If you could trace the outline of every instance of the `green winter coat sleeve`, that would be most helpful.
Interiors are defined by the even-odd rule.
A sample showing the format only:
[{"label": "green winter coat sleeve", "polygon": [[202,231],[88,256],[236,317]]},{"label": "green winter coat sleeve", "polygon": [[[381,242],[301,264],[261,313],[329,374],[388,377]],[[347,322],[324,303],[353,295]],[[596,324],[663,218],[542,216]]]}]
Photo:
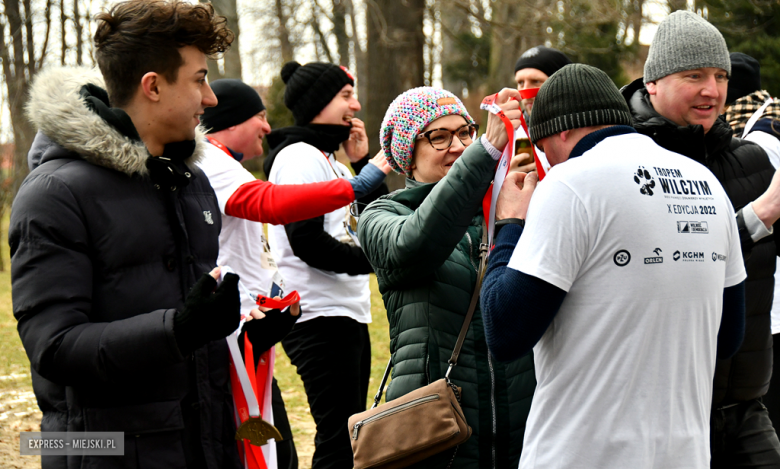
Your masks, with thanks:
[{"label": "green winter coat sleeve", "polygon": [[480,209],[483,198],[493,177],[496,163],[480,142],[475,141],[454,164],[446,176],[439,181],[415,211],[398,202],[393,195],[377,200],[367,207],[359,218],[358,233],[363,249],[376,272],[381,290],[396,288],[429,276],[446,261],[464,235],[474,216]]}]

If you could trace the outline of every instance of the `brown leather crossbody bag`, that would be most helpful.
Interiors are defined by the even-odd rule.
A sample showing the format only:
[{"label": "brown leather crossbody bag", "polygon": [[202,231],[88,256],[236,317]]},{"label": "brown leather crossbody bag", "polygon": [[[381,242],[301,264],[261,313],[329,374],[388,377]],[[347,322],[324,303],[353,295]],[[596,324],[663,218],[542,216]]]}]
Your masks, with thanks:
[{"label": "brown leather crossbody bag", "polygon": [[392,365],[392,357],[388,364],[371,409],[351,416],[348,424],[354,458],[354,469],[393,469],[406,467],[454,447],[448,468],[452,463],[459,445],[471,436],[472,430],[468,425],[460,405],[461,399],[461,389],[453,384],[448,377],[456,364],[477,304],[484,272],[487,249],[487,229],[483,228],[483,238],[480,247],[480,263],[477,274],[477,281],[466,316],[454,348],[445,377],[392,401],[379,405]]}]

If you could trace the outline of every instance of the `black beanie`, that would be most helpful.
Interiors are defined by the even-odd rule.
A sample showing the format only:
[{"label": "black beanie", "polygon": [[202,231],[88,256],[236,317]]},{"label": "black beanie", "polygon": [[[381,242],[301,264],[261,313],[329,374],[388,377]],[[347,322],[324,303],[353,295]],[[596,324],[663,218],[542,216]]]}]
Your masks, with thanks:
[{"label": "black beanie", "polygon": [[756,59],[746,54],[738,52],[730,53],[731,69],[731,74],[729,78],[726,104],[730,105],[740,98],[761,90],[760,65]]},{"label": "black beanie", "polygon": [[213,82],[210,85],[218,100],[217,106],[206,108],[201,118],[202,125],[206,128],[208,133],[218,132],[232,126],[241,124],[266,109],[257,91],[248,85],[237,79],[221,79]]},{"label": "black beanie", "polygon": [[531,141],[536,142],[546,137],[577,128],[605,125],[631,125],[632,121],[630,111],[626,102],[613,82],[603,71],[585,64],[570,64],[555,73],[543,84],[536,97],[529,129]]},{"label": "black beanie", "polygon": [[285,64],[282,69],[281,76],[286,86],[284,97],[285,105],[292,111],[296,125],[304,125],[310,123],[331,101],[346,84],[354,85],[354,79],[344,67],[328,63],[314,62],[303,65],[293,61]]},{"label": "black beanie", "polygon": [[515,72],[527,68],[532,68],[540,70],[549,77],[566,65],[573,63],[565,54],[556,49],[543,46],[536,46],[524,52],[515,64]]}]

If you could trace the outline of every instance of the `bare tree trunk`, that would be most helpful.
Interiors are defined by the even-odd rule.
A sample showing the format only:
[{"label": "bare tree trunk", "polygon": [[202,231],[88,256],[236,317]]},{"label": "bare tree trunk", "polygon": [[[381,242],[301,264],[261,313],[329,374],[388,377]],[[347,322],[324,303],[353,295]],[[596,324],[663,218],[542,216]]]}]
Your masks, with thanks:
[{"label": "bare tree trunk", "polygon": [[322,56],[322,61],[329,63],[336,63],[334,60],[327,42],[327,39],[322,30],[319,23],[319,17],[323,13],[315,0],[315,8],[320,14],[313,15],[310,25],[313,29],[318,39],[319,47],[317,48],[318,54]]},{"label": "bare tree trunk", "polygon": [[65,11],[65,0],[60,0],[59,6],[60,8],[60,22],[61,44],[61,53],[60,57],[61,65],[64,66],[65,64],[67,48],[66,31],[67,16]]},{"label": "bare tree trunk", "polygon": [[634,34],[634,42],[638,45],[640,36],[643,19],[643,10],[644,0],[633,0],[631,3],[632,9],[630,12],[630,23],[632,27]]},{"label": "bare tree trunk", "polygon": [[290,34],[287,25],[288,18],[285,14],[283,9],[282,0],[275,0],[275,12],[279,22],[278,31],[278,36],[280,41],[282,58],[283,64],[293,60],[293,50],[292,43],[290,40]]},{"label": "bare tree trunk", "polygon": [[334,26],[332,31],[336,38],[338,47],[339,61],[340,64],[348,67],[350,62],[349,51],[350,43],[350,39],[347,33],[346,23],[347,17],[347,4],[346,0],[332,0],[333,22]]},{"label": "bare tree trunk", "polygon": [[237,4],[236,0],[199,0],[203,3],[211,3],[214,7],[216,12],[226,18],[228,27],[234,34],[234,40],[229,50],[223,54],[224,73],[221,72],[217,62],[213,60],[209,60],[208,66],[209,70],[209,77],[211,81],[222,78],[242,79],[242,67],[240,55],[240,33],[237,10]]},{"label": "bare tree trunk", "polygon": [[45,20],[46,28],[43,46],[42,45],[40,56],[35,69],[39,69],[43,66],[43,62],[47,53],[50,34],[51,24],[51,14],[52,0],[47,0],[45,11]]},{"label": "bare tree trunk", "polygon": [[687,0],[667,0],[667,3],[669,7],[670,11],[670,13],[680,10],[687,10]]},{"label": "bare tree trunk", "polygon": [[[368,26],[368,74],[371,88],[366,100],[366,125],[368,135],[378,135],[381,122],[388,106],[397,95],[411,88],[424,84],[424,71],[423,48],[425,41],[423,30],[423,20],[426,0],[407,0],[402,2],[394,0],[375,0],[368,4],[367,20]],[[403,185],[403,178],[388,178],[388,184],[391,190]],[[372,147],[371,155],[378,151],[377,142],[371,138]]]},{"label": "bare tree trunk", "polygon": [[[11,32],[10,36],[12,43],[9,48],[5,43],[5,23],[0,16],[0,57],[9,101],[8,105],[10,113],[14,138],[13,180],[10,189],[13,198],[29,170],[27,163],[27,153],[34,137],[34,129],[24,114],[24,104],[28,96],[29,84],[36,71],[34,58],[35,54],[33,49],[29,57],[33,57],[32,64],[25,64],[25,39],[22,31],[30,31],[26,24],[32,22],[32,14],[27,14],[24,22],[20,13],[18,0],[3,0],[5,15]],[[32,39],[27,39],[26,44],[33,45]],[[10,57],[10,51],[13,51],[13,58]]]},{"label": "bare tree trunk", "polygon": [[[491,93],[513,84],[513,67],[520,54],[527,48],[537,44],[529,44],[528,36],[535,36],[534,32],[524,30],[518,31],[510,22],[519,18],[523,18],[525,13],[531,13],[524,10],[522,5],[511,1],[504,0],[494,3],[493,14],[494,23],[490,26],[491,42],[490,56],[488,67],[487,93]],[[527,27],[531,27],[533,22],[529,22]]]},{"label": "bare tree trunk", "polygon": [[[356,88],[361,105],[366,106],[366,98],[364,95],[368,88],[369,81],[366,56],[367,52],[361,46],[357,32],[357,25],[354,4],[352,0],[340,0],[345,3],[352,28],[352,43],[358,80]],[[363,110],[360,117],[363,117]]]},{"label": "bare tree trunk", "polygon": [[82,20],[79,9],[79,0],[73,0],[73,21],[75,26],[76,36],[76,58],[78,66],[83,65],[82,52],[83,54],[83,29]]}]

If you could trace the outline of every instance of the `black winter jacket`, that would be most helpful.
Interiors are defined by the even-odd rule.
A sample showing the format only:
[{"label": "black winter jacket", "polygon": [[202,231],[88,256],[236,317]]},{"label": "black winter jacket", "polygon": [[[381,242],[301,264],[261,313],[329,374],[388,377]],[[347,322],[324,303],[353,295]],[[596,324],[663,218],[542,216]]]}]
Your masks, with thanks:
[{"label": "black winter jacket", "polygon": [[635,128],[638,132],[648,136],[665,149],[682,154],[703,164],[710,169],[723,186],[737,214],[740,237],[748,277],[745,283],[746,309],[745,337],[742,346],[732,358],[717,361],[714,381],[713,408],[761,397],[767,392],[772,372],[772,342],[770,313],[773,299],[776,244],[780,239],[780,223],[775,224],[774,236],[768,236],[753,244],[746,228],[740,210],[760,196],[768,188],[775,171],[763,150],[758,145],[733,137],[730,128],[723,118],[718,119],[707,134],[700,125],[680,126],[661,116],[653,108],[641,78],[620,90],[631,110]]},{"label": "black winter jacket", "polygon": [[29,114],[39,131],[29,154],[31,169],[13,204],[9,234],[11,248],[13,306],[20,336],[31,363],[34,391],[43,414],[42,431],[117,431],[125,433],[124,457],[43,457],[43,468],[119,467],[216,468],[241,467],[237,453],[233,407],[229,387],[229,355],[225,340],[212,342],[186,357],[181,354],[174,339],[173,318],[196,280],[216,265],[221,218],[217,200],[206,176],[194,164],[203,154],[204,139],[198,131],[192,155],[184,161],[190,175],[188,185],[156,188],[145,165],[149,155],[141,140],[131,140],[86,107],[78,91],[85,82],[103,86],[101,77],[86,69],[52,69],[41,72],[32,87]]}]

